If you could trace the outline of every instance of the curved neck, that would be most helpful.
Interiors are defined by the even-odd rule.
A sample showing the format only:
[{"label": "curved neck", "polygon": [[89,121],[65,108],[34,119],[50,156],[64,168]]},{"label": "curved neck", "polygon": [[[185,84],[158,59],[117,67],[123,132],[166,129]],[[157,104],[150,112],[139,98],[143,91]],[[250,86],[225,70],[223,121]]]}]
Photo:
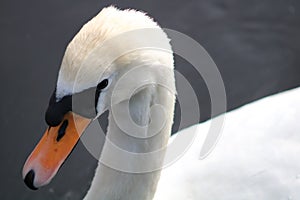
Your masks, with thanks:
[{"label": "curved neck", "polygon": [[[147,153],[162,149],[166,146],[170,135],[173,118],[175,96],[159,86],[150,86],[138,92],[128,101],[122,101],[110,110],[108,130],[107,137],[105,142],[91,187],[84,199],[87,200],[113,200],[117,199],[128,200],[150,200],[153,198],[159,178],[165,151],[163,150],[158,153],[149,156]],[[151,106],[158,104],[163,105],[166,121],[153,137],[153,127],[144,125],[156,120],[150,117]],[[115,114],[124,114],[124,109],[129,107],[130,119],[136,124],[143,128],[138,130],[133,128],[132,130],[121,127],[123,122],[117,121],[120,119],[129,119],[123,116],[121,117],[114,117]],[[117,112],[111,112],[113,108]],[[152,117],[160,117],[153,114]]]}]

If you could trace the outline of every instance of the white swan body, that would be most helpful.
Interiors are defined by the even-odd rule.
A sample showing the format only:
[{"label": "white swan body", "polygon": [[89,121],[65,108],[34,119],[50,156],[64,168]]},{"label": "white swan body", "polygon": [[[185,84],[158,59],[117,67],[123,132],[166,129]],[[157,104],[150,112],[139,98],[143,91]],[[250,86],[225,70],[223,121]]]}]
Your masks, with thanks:
[{"label": "white swan body", "polygon": [[211,154],[203,160],[199,160],[200,151],[211,122],[209,121],[181,131],[177,134],[192,134],[194,128],[197,128],[197,136],[193,144],[183,157],[169,167],[165,168],[162,172],[154,200],[172,199],[201,200],[219,199],[224,200],[246,200],[261,199],[265,200],[294,199],[300,199],[300,163],[299,159],[300,149],[300,87],[292,90],[271,96],[254,102],[226,114],[226,118],[221,137]]},{"label": "white swan body", "polygon": [[[150,152],[163,148],[167,145],[172,126],[175,97],[175,84],[173,70],[173,57],[169,41],[166,35],[153,20],[142,13],[132,10],[121,11],[113,7],[104,9],[94,18],[83,27],[67,48],[59,73],[56,90],[49,106],[46,117],[49,127],[38,145],[26,162],[23,169],[23,177],[27,185],[33,189],[49,183],[78,140],[78,136],[83,132],[92,119],[74,113],[74,104],[70,106],[70,99],[90,88],[97,86],[98,95],[94,96],[81,105],[94,105],[97,113],[101,115],[105,110],[110,109],[109,123],[106,141],[101,154],[100,160],[113,161],[125,168],[125,172],[113,169],[100,162],[90,189],[84,199],[89,200],[134,200],[197,199],[275,199],[300,198],[298,193],[299,185],[297,178],[297,171],[300,167],[296,159],[300,152],[300,139],[297,133],[300,127],[297,122],[300,116],[299,97],[299,89],[281,95],[268,98],[244,107],[228,114],[226,124],[221,138],[215,149],[210,156],[203,160],[198,160],[201,145],[210,121],[182,131],[178,134],[190,134],[191,130],[198,129],[197,137],[194,143],[188,151],[180,160],[164,170],[160,179],[160,170],[147,173],[127,173],[135,171],[137,167],[142,171],[147,171],[148,167],[161,167],[164,156],[164,151],[154,157],[142,160],[125,156],[121,153],[116,151],[107,141],[111,141],[124,150],[134,153]],[[133,133],[141,137],[150,137],[143,141],[126,134],[118,125],[118,121],[113,116],[113,107],[118,111],[129,105],[131,116],[136,123],[143,126],[158,118],[150,118],[152,105],[164,105],[166,122],[155,137],[150,136],[152,130],[151,126]],[[140,40],[125,33],[142,29],[149,29],[146,34],[152,29],[156,29],[159,41],[156,45],[163,45],[164,51],[154,49],[140,49],[136,47],[149,40]],[[117,91],[114,99],[112,88],[117,87],[122,78],[136,66],[144,66],[146,71],[138,71],[126,79]],[[131,100],[127,99],[130,89],[139,81],[146,83],[163,83],[167,85],[167,89],[161,85],[147,86],[130,94]],[[127,117],[120,118],[121,122]],[[118,36],[125,34],[124,38]],[[123,112],[118,112],[121,117]]]}]

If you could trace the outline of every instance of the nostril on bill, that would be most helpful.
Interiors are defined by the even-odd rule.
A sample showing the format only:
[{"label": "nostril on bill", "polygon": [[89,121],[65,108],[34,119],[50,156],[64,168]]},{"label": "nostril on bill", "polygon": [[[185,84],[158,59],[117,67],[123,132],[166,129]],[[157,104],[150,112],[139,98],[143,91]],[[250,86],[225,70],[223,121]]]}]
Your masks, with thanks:
[{"label": "nostril on bill", "polygon": [[65,134],[66,129],[68,125],[68,120],[64,120],[58,131],[58,134],[56,140],[58,143],[60,140]]},{"label": "nostril on bill", "polygon": [[33,170],[30,170],[26,175],[24,179],[25,184],[31,189],[33,190],[37,190],[38,188],[35,187],[33,183],[34,181],[35,174]]}]

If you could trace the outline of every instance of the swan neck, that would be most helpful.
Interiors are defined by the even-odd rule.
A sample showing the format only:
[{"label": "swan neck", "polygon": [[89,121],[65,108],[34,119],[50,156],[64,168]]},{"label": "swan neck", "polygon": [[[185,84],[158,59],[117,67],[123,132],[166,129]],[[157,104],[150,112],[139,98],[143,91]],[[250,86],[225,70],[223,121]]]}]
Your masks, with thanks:
[{"label": "swan neck", "polygon": [[[95,176],[88,194],[86,195],[85,200],[97,199],[114,200],[112,199],[132,200],[136,200],[140,199],[149,200],[153,198],[159,178],[165,152],[164,148],[168,141],[170,135],[173,118],[173,113],[175,97],[162,91],[162,88],[156,87],[149,87],[137,92],[130,100],[121,102],[111,108],[109,114],[109,122],[107,136],[98,164]],[[164,105],[167,120],[162,128],[154,135],[152,135],[151,126],[147,126],[152,119],[150,119],[151,107],[158,103]],[[121,126],[124,121],[118,121],[127,118],[123,116],[119,117],[115,115],[123,115],[128,107],[131,121],[143,129],[127,129]],[[155,154],[150,153],[155,151],[159,152]]]}]

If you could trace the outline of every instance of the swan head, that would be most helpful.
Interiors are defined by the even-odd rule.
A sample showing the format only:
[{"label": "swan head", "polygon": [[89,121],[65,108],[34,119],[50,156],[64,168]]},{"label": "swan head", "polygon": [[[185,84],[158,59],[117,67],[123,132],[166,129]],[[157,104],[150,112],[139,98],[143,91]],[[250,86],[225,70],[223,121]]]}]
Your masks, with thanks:
[{"label": "swan head", "polygon": [[[145,13],[133,10],[120,10],[114,7],[109,7],[104,9],[86,24],[82,28],[69,44],[66,49],[59,72],[56,87],[50,100],[48,108],[46,112],[46,121],[49,126],[44,135],[32,153],[28,158],[23,169],[23,177],[26,184],[32,189],[36,189],[49,183],[54,176],[77,142],[80,136],[92,120],[109,108],[113,104],[128,98],[128,88],[133,88],[137,81],[156,82],[159,76],[161,80],[167,79],[164,73],[173,69],[173,56],[168,37],[155,21],[145,14]],[[113,96],[116,101],[112,101]]]}]

